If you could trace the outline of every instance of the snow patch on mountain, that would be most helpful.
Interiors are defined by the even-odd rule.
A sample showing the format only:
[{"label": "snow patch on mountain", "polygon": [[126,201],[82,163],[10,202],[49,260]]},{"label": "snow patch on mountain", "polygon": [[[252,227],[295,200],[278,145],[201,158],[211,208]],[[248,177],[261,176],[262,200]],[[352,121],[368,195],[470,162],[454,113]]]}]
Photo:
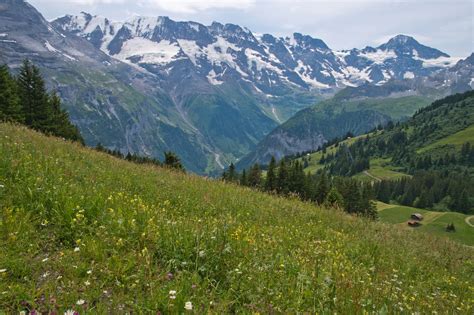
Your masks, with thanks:
[{"label": "snow patch on mountain", "polygon": [[130,58],[135,57],[141,57],[140,62],[151,64],[166,64],[178,59],[178,55],[181,50],[177,43],[171,43],[170,41],[164,40],[156,42],[144,38],[136,37],[125,42],[120,52],[116,57],[121,60],[126,62],[130,62]]},{"label": "snow patch on mountain", "polygon": [[279,68],[275,66],[269,61],[263,59],[267,59],[259,53],[251,49],[247,48],[245,51],[245,54],[247,58],[248,62],[248,67],[250,71],[255,65],[257,71],[259,71],[263,70],[263,69],[272,71],[282,75],[282,70]]},{"label": "snow patch on mountain", "polygon": [[208,81],[213,85],[220,85],[224,83],[223,81],[218,80],[218,76],[214,70],[212,70],[208,73],[207,77]]},{"label": "snow patch on mountain", "polygon": [[408,71],[406,72],[405,72],[403,77],[406,79],[413,79],[415,78],[415,74],[413,72],[409,71]]},{"label": "snow patch on mountain", "polygon": [[371,52],[367,51],[360,54],[359,56],[360,56],[369,60],[376,64],[380,65],[385,63],[385,61],[389,59],[393,59],[397,58],[397,54],[392,50],[382,50],[378,49],[374,52]]},{"label": "snow patch on mountain", "polygon": [[308,66],[304,64],[301,60],[298,60],[298,65],[295,69],[296,72],[304,82],[316,88],[320,88],[325,89],[330,88],[330,86],[326,84],[320,82],[315,79],[314,80],[311,76],[312,69]]},{"label": "snow patch on mountain", "polygon": [[421,60],[423,63],[423,67],[428,68],[438,67],[439,68],[446,68],[453,67],[455,64],[463,58],[455,57],[440,57],[435,59],[431,59],[413,58],[416,60]]}]

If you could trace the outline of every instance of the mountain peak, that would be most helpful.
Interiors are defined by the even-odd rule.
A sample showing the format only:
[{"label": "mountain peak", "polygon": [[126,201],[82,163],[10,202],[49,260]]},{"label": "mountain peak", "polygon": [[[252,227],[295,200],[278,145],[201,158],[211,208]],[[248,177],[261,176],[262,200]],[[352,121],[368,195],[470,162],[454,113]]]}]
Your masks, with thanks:
[{"label": "mountain peak", "polygon": [[323,49],[326,50],[330,48],[325,44],[323,40],[316,38],[314,38],[309,35],[304,35],[300,33],[296,32],[291,36],[293,37],[287,37],[286,40],[288,41],[293,45],[297,44],[298,45],[306,47],[317,48]]},{"label": "mountain peak", "polygon": [[406,35],[400,34],[389,39],[387,43],[381,45],[376,49],[387,50],[393,50],[397,55],[402,56],[413,56],[418,58],[427,59],[436,59],[442,57],[450,57],[449,55],[436,49],[426,46],[418,42],[414,37]]},{"label": "mountain peak", "polygon": [[404,45],[409,44],[419,44],[419,43],[416,39],[411,36],[400,34],[391,38],[387,43],[388,44],[400,44]]}]

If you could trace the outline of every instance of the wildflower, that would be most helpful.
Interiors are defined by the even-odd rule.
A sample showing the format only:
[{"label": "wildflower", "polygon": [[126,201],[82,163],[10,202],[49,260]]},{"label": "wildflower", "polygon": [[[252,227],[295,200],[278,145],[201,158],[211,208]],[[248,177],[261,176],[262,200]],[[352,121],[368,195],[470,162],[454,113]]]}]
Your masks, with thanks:
[{"label": "wildflower", "polygon": [[169,293],[169,298],[174,300],[175,298],[176,300],[176,293],[178,293],[174,290],[170,290]]},{"label": "wildflower", "polygon": [[171,273],[167,273],[166,278],[167,280],[171,281],[174,277],[175,276]]},{"label": "wildflower", "polygon": [[90,286],[90,282],[89,281],[85,281],[84,283],[86,286]]},{"label": "wildflower", "polygon": [[47,257],[43,259],[42,262],[45,262],[49,260],[49,258]]},{"label": "wildflower", "polygon": [[191,311],[193,308],[192,302],[189,301],[185,303],[185,309],[189,311]]},{"label": "wildflower", "polygon": [[68,310],[63,314],[66,315],[79,315],[79,313],[73,310]]},{"label": "wildflower", "polygon": [[85,300],[81,299],[80,299],[75,303],[80,306],[85,304]]},{"label": "wildflower", "polygon": [[26,312],[24,311],[22,311],[18,314],[22,315],[26,315]]},{"label": "wildflower", "polygon": [[5,273],[7,270],[8,269],[0,269],[0,273]]},{"label": "wildflower", "polygon": [[204,257],[205,255],[205,251],[203,250],[201,251],[199,251],[199,257]]},{"label": "wildflower", "polygon": [[92,274],[92,270],[88,270],[87,273],[88,274],[90,274],[88,275]]},{"label": "wildflower", "polygon": [[2,184],[0,184],[0,188],[4,188],[5,186]]},{"label": "wildflower", "polygon": [[75,247],[74,250],[74,252],[79,252],[80,250],[80,248],[79,247]]}]

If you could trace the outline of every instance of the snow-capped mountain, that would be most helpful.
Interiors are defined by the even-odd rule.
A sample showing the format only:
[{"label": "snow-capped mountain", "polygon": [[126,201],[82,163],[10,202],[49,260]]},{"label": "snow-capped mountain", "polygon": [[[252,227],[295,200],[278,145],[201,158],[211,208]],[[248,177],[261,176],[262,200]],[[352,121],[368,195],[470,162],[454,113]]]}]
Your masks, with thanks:
[{"label": "snow-capped mountain", "polygon": [[[78,126],[88,145],[101,144],[112,149],[161,158],[163,151],[172,150],[181,157],[187,169],[200,174],[216,174],[233,161],[240,159],[255,149],[260,141],[274,129],[299,111],[312,106],[324,97],[347,86],[359,86],[369,82],[383,88],[390,85],[391,79],[413,78],[413,86],[427,86],[434,89],[448,88],[444,94],[473,87],[472,57],[450,68],[451,58],[443,53],[420,44],[407,36],[399,36],[380,47],[346,51],[332,51],[322,40],[296,33],[286,38],[279,38],[268,34],[258,35],[238,25],[214,23],[208,26],[193,22],[177,22],[165,17],[152,18],[136,17],[124,22],[115,22],[105,18],[83,13],[77,16],[66,16],[51,22],[46,21],[38,11],[24,0],[0,0],[0,63],[6,63],[15,71],[26,57],[39,66],[50,88],[58,92],[74,123]],[[373,114],[374,122],[384,118]],[[359,124],[355,115],[350,124]]]},{"label": "snow-capped mountain", "polygon": [[268,95],[277,95],[282,86],[295,86],[302,89],[327,91],[348,86],[356,86],[366,83],[382,84],[392,79],[410,79],[427,76],[437,71],[453,66],[458,60],[438,50],[420,44],[412,37],[400,35],[377,47],[369,47],[344,51],[333,51],[321,40],[297,33],[287,38],[278,38],[268,34],[257,36],[247,29],[237,25],[214,23],[210,27],[194,22],[177,22],[165,17],[135,17],[124,22],[114,22],[104,17],[94,16],[84,12],[76,16],[68,15],[55,20],[53,24],[65,31],[84,37],[102,51],[119,60],[136,65],[152,73],[165,77],[177,67],[185,65],[191,66],[197,75],[207,79],[210,84],[219,85],[230,80],[240,80],[251,84],[255,90]]}]

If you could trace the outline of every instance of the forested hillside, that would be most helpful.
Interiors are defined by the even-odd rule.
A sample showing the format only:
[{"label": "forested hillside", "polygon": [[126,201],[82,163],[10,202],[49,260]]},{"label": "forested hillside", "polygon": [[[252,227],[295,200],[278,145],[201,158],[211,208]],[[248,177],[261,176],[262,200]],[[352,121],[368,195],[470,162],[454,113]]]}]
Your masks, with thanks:
[{"label": "forested hillside", "polygon": [[394,170],[411,176],[402,176],[397,180],[384,179],[377,180],[374,188],[376,197],[381,201],[388,202],[392,199],[404,205],[443,210],[450,210],[468,213],[472,212],[474,191],[474,139],[472,130],[474,125],[474,91],[455,95],[436,101],[431,105],[418,111],[413,118],[404,123],[392,124],[383,129],[360,138],[351,144],[342,142],[329,152],[320,151],[319,169],[340,176],[353,176],[370,170],[372,165],[383,161],[383,167]]}]

